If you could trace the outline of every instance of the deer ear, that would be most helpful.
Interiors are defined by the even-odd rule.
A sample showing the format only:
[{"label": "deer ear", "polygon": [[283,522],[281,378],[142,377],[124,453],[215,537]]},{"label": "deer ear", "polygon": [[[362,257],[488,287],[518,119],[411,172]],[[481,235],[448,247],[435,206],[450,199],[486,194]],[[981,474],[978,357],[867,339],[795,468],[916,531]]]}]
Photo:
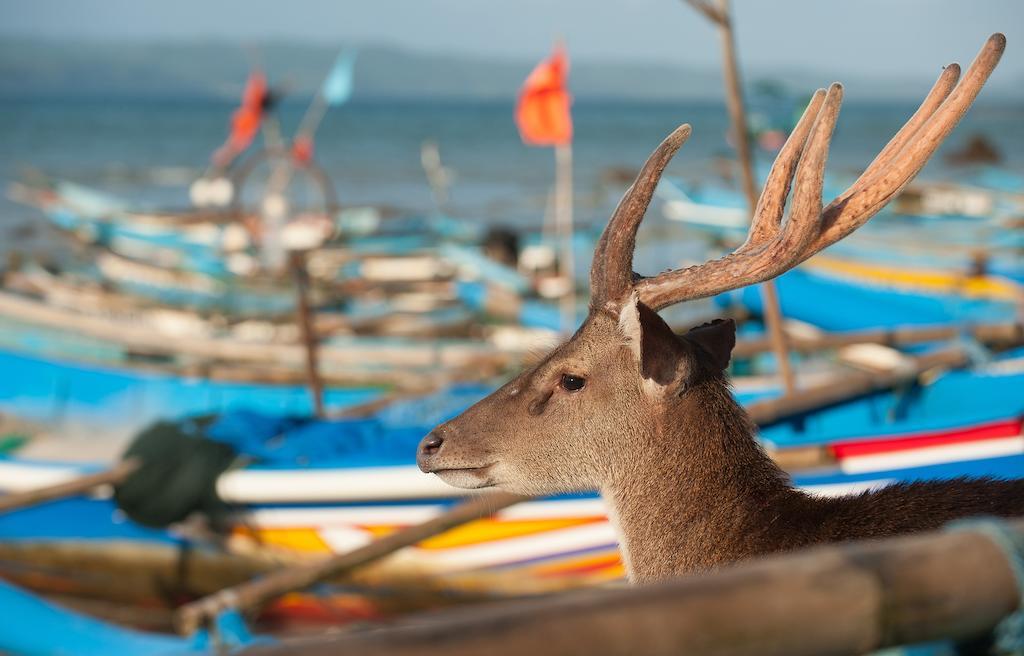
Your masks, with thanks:
[{"label": "deer ear", "polygon": [[641,377],[662,387],[672,384],[677,379],[680,361],[685,355],[685,349],[679,338],[656,312],[641,302],[633,295],[625,305],[619,316],[619,325],[630,347],[639,360]]},{"label": "deer ear", "polygon": [[713,364],[719,371],[723,371],[728,367],[733,349],[736,343],[736,325],[734,319],[717,319],[711,322],[703,324],[692,329],[686,334],[686,338],[695,344],[712,357]]}]

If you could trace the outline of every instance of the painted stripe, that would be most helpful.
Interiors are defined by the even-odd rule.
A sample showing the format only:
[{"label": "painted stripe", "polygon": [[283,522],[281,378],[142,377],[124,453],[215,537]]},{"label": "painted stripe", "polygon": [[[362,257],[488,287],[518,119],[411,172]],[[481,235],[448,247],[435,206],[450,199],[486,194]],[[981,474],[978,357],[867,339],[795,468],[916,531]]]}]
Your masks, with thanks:
[{"label": "painted stripe", "polygon": [[969,427],[904,435],[884,438],[859,438],[833,443],[829,448],[838,459],[887,453],[900,450],[906,450],[1007,437],[1020,436],[1024,427],[1024,419],[1017,418],[1008,420],[989,422]]},{"label": "painted stripe", "polygon": [[[411,504],[391,505],[359,505],[347,507],[293,508],[256,508],[248,514],[252,522],[258,526],[272,528],[305,527],[309,526],[328,527],[350,525],[379,525],[404,526],[423,522],[435,516],[449,506],[440,504]],[[554,519],[588,519],[604,517],[607,513],[605,503],[597,496],[584,499],[548,499],[521,503],[499,512],[497,518],[502,520],[527,521]]]},{"label": "painted stripe", "polygon": [[906,269],[856,261],[848,261],[820,255],[809,261],[807,266],[815,273],[865,283],[881,284],[912,289],[960,295],[970,298],[980,298],[1009,301],[1019,301],[1024,295],[1024,287],[1010,279],[995,275],[971,276],[940,270],[923,268]]},{"label": "painted stripe", "polygon": [[471,495],[472,491],[454,489],[436,477],[423,474],[414,466],[410,466],[293,470],[242,470],[227,473],[220,478],[217,486],[218,492],[225,501],[237,503],[251,503],[272,502],[282,503],[307,501],[312,502],[337,500],[360,501],[414,498],[447,498]]},{"label": "painted stripe", "polygon": [[614,529],[608,521],[550,532],[539,535],[521,537],[476,545],[433,551],[416,550],[417,555],[429,554],[430,563],[445,571],[455,571],[485,568],[529,559],[552,558],[569,551],[615,545],[618,540]]},{"label": "painted stripe", "polygon": [[869,472],[920,467],[951,462],[959,462],[1024,454],[1024,436],[1017,435],[1013,437],[970,441],[963,443],[953,443],[906,450],[900,450],[847,458],[840,461],[840,468],[844,473],[853,474]]}]

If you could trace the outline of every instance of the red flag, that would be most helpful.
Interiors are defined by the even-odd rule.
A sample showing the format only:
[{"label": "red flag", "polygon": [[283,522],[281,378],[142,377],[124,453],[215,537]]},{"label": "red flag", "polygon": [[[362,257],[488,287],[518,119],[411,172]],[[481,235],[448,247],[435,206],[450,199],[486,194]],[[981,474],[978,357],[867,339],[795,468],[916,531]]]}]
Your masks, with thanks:
[{"label": "red flag", "polygon": [[266,79],[262,72],[256,71],[250,75],[243,92],[241,107],[232,115],[229,143],[232,149],[238,152],[246,149],[255,137],[259,129],[263,116],[263,107],[267,93]]},{"label": "red flag", "polygon": [[225,168],[230,165],[233,160],[250,145],[258,132],[262,122],[264,107],[268,93],[266,79],[262,72],[254,71],[247,81],[243,92],[241,105],[231,116],[229,136],[223,145],[214,152],[212,159],[215,166]]},{"label": "red flag", "polygon": [[572,141],[571,97],[566,88],[569,65],[568,58],[563,47],[558,44],[550,57],[539,64],[531,73],[521,89],[516,108],[515,118],[522,140],[528,145],[551,146],[567,144]]}]

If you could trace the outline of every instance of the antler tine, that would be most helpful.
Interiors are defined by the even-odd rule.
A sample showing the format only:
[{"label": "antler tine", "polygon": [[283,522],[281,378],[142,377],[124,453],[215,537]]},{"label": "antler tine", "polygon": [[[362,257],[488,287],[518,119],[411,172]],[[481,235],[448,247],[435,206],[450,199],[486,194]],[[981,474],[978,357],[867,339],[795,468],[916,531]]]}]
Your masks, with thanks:
[{"label": "antler tine", "polygon": [[813,95],[797,124],[779,152],[772,166],[754,212],[747,239],[738,252],[753,250],[765,244],[776,236],[781,226],[787,197],[789,196],[791,184],[806,143],[825,96],[825,89],[818,89]]},{"label": "antler tine", "polygon": [[[747,242],[730,255],[696,266],[667,272],[637,281],[632,287],[644,303],[656,310],[678,302],[709,296],[773,278],[858,229],[896,195],[916,175],[969,108],[994,69],[1005,48],[1005,36],[996,33],[990,37],[958,84],[959,66],[947,66],[920,107],[848,190],[821,210],[821,190],[828,147],[842,95],[841,86],[833,85],[825,96],[804,144],[802,127],[812,113],[806,113],[776,161],[759,204]],[[796,183],[790,217],[780,229],[778,216],[782,212],[796,166]]]},{"label": "antler tine", "polygon": [[686,123],[676,129],[658,146],[645,163],[634,182],[624,194],[601,236],[594,254],[591,270],[591,307],[600,308],[609,300],[618,299],[631,289],[633,281],[632,262],[636,233],[653,196],[656,187],[666,166],[691,134],[691,127]]},{"label": "antler tine", "polygon": [[[744,250],[749,250],[762,245],[773,239],[779,230],[794,171],[802,153],[802,147],[811,126],[811,119],[816,115],[817,109],[811,110],[820,104],[824,96],[824,90],[818,90],[774,163],[761,195]],[[955,87],[960,76],[960,66],[954,63],[945,68],[918,109],[894,136],[844,195],[849,195],[867,184],[892,161],[934,113]],[[773,184],[777,169],[788,170],[788,175],[780,178],[780,183]],[[785,153],[792,146],[793,154]],[[819,195],[813,201],[821,200]],[[799,183],[796,190],[802,189]],[[806,127],[801,126],[806,121]]]},{"label": "antler tine", "polygon": [[[818,234],[822,188],[829,143],[837,119],[842,97],[842,86],[834,83],[825,96],[807,137],[797,172],[797,183],[794,195],[794,207],[781,231],[768,243],[758,249],[741,247],[727,256],[688,268],[666,272],[654,277],[640,280],[634,286],[640,300],[653,309],[657,310],[682,301],[705,297],[772,278],[791,267]],[[787,159],[793,151],[787,151]]]},{"label": "antler tine", "polygon": [[799,163],[789,217],[780,236],[761,250],[768,260],[766,269],[758,274],[758,282],[774,277],[795,265],[806,248],[819,235],[822,206],[822,193],[824,182],[824,174],[831,139],[838,116],[843,96],[843,86],[835,82],[830,86],[821,110],[814,123],[804,154]]},{"label": "antler tine", "polygon": [[851,233],[866,222],[907,185],[925,165],[930,157],[956,125],[971,105],[999,61],[1005,48],[1005,37],[999,33],[991,35],[962,79],[940,105],[901,147],[884,157],[885,168],[869,176],[865,175],[847,191],[838,197],[824,209],[822,232],[806,251],[803,260]]},{"label": "antler tine", "polygon": [[869,165],[865,169],[852,186],[848,193],[869,180],[878,172],[886,168],[918,132],[941,105],[957,85],[961,72],[959,64],[953,63],[944,68],[929,93],[916,111],[892,138]]},{"label": "antler tine", "polygon": [[954,89],[960,77],[960,65],[953,63],[945,67],[926,97],[917,110],[891,139],[851,186],[833,201],[830,205],[842,204],[849,198],[875,181],[880,173],[884,173],[891,164],[934,114]]}]

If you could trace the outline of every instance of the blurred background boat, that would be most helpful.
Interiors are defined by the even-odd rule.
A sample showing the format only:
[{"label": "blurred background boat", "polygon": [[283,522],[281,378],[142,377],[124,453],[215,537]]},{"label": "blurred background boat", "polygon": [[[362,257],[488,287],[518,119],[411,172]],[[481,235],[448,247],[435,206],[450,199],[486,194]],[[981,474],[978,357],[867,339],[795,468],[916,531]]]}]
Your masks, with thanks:
[{"label": "blurred background boat", "polygon": [[[629,103],[582,100],[573,107],[576,228],[568,241],[559,233],[550,154],[522,147],[506,102],[349,101],[354,55],[342,52],[305,110],[251,72],[240,103],[18,100],[0,105],[0,175],[11,183],[0,208],[3,265],[0,303],[0,491],[7,497],[101,472],[150,448],[142,470],[108,488],[10,511],[0,510],[0,577],[95,616],[159,631],[170,630],[173,608],[278,568],[341,554],[438,515],[458,503],[461,493],[419,473],[412,458],[421,435],[496,388],[583,318],[590,256],[601,227],[651,146],[683,119],[700,128],[659,189],[658,220],[642,230],[635,268],[648,273],[715,255],[746,235],[747,213],[719,102]],[[1024,144],[1019,107],[996,103],[975,107],[926,173],[864,230],[776,281],[796,387],[787,390],[777,353],[742,345],[732,368],[738,395],[759,421],[764,445],[811,494],[853,493],[898,481],[975,475],[1024,477],[1024,256]],[[261,631],[389,618],[410,610],[619,583],[624,573],[605,508],[596,495],[534,499],[427,540],[347,576],[274,600],[253,618]],[[902,124],[912,106],[888,102],[847,106],[833,144],[825,195],[837,194],[876,147],[876,136]],[[87,622],[5,585],[0,600],[43,627],[84,627],[82,649],[205,650],[204,646]],[[758,84],[750,128],[762,164],[770,161],[805,102],[777,84]],[[665,313],[680,330],[725,312],[741,320],[746,345],[765,341],[763,292],[752,287]],[[20,650],[42,634],[0,634],[0,649]],[[943,336],[902,339],[908,326],[938,330]],[[978,326],[1000,332],[999,340],[979,337]]]}]

